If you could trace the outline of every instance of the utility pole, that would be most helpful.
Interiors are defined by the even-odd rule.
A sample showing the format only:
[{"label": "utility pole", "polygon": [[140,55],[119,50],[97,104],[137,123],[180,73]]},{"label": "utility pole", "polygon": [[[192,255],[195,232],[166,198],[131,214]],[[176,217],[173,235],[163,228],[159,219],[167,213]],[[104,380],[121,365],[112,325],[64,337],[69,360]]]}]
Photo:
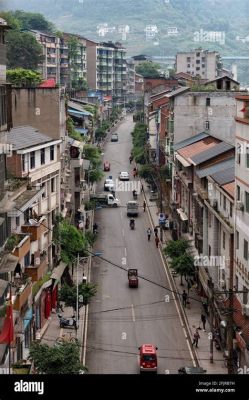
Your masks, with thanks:
[{"label": "utility pole", "polygon": [[210,284],[209,286],[211,291],[211,295],[210,300],[211,300],[210,309],[210,326],[211,332],[210,349],[210,363],[213,363],[213,353],[214,335],[214,285],[212,281],[213,280],[210,280]]},{"label": "utility pole", "polygon": [[79,289],[78,276],[79,260],[79,252],[77,258],[76,276],[76,339],[77,337],[78,327],[79,305]]},{"label": "utility pole", "polygon": [[233,289],[233,273],[234,251],[234,236],[233,232],[230,236],[230,262],[229,289],[229,293],[228,297],[229,301],[228,325],[228,329],[227,332],[228,336],[227,339],[228,357],[228,361],[227,365],[228,369],[228,374],[234,374],[234,370],[233,349],[233,296],[234,298]]}]

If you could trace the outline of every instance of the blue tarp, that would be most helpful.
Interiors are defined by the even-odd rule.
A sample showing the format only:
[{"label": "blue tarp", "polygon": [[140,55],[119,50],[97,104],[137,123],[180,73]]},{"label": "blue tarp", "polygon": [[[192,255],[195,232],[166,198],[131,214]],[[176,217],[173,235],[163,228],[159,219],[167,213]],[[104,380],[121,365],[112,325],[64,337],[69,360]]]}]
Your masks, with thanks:
[{"label": "blue tarp", "polygon": [[86,111],[80,111],[70,108],[69,107],[68,112],[69,114],[75,116],[92,116],[92,114],[90,112]]},{"label": "blue tarp", "polygon": [[24,326],[24,330],[25,330],[31,321],[32,319],[33,314],[32,311],[32,307],[29,309],[28,309],[24,316],[23,321]]}]

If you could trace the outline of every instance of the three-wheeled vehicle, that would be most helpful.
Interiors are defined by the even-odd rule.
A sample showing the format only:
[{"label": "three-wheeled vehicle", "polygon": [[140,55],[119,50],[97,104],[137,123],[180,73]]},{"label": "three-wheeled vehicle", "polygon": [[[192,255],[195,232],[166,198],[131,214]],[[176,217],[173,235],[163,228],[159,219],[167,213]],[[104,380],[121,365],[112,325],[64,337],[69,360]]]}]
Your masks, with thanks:
[{"label": "three-wheeled vehicle", "polygon": [[138,276],[137,269],[128,269],[128,281],[129,287],[133,287],[137,288],[138,286]]}]

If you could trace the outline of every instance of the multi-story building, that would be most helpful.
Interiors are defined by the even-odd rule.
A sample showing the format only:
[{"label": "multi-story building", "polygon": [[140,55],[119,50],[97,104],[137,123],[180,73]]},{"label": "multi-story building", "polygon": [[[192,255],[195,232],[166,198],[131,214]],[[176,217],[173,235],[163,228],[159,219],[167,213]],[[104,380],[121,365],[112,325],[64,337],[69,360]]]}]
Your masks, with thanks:
[{"label": "multi-story building", "polygon": [[134,59],[126,59],[127,77],[127,97],[133,98],[135,94],[135,64],[133,60]]},{"label": "multi-story building", "polygon": [[43,62],[40,66],[41,72],[44,79],[54,79],[56,83],[64,86],[67,84],[68,80],[69,63],[68,58],[68,46],[64,39],[53,34],[46,33],[35,30],[31,30],[30,33],[34,35],[37,41],[42,45],[44,58]]},{"label": "multi-story building", "polygon": [[89,89],[97,91],[103,96],[112,96],[117,101],[121,100],[123,101],[126,95],[126,64],[125,57],[126,51],[119,43],[115,43],[110,42],[106,43],[99,43],[88,40],[86,41],[87,51],[87,61],[88,65],[87,72],[87,81]]},{"label": "multi-story building", "polygon": [[86,44],[87,40],[83,37],[79,35],[68,33],[63,33],[64,40],[68,47],[68,59],[69,63],[68,82],[70,88],[81,89],[83,82],[87,80],[87,67]]},{"label": "multi-story building", "polygon": [[176,58],[176,73],[180,73],[182,72],[187,73],[193,76],[198,76],[203,79],[211,80],[219,76],[219,71],[222,67],[219,53],[215,51],[203,50],[202,48],[187,52],[181,52],[177,53]]}]

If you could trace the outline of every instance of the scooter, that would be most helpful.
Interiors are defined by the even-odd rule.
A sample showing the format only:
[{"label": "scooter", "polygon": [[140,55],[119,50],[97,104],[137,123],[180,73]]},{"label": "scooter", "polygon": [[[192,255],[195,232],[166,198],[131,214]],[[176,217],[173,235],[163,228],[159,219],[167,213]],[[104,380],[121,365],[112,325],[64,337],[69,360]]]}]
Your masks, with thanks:
[{"label": "scooter", "polygon": [[65,318],[60,314],[58,314],[59,321],[60,327],[61,328],[72,328],[77,329],[76,320],[75,316],[73,316],[70,318],[69,319]]},{"label": "scooter", "polygon": [[130,226],[131,230],[134,230],[135,228],[135,220],[131,219],[133,220],[130,220]]}]

